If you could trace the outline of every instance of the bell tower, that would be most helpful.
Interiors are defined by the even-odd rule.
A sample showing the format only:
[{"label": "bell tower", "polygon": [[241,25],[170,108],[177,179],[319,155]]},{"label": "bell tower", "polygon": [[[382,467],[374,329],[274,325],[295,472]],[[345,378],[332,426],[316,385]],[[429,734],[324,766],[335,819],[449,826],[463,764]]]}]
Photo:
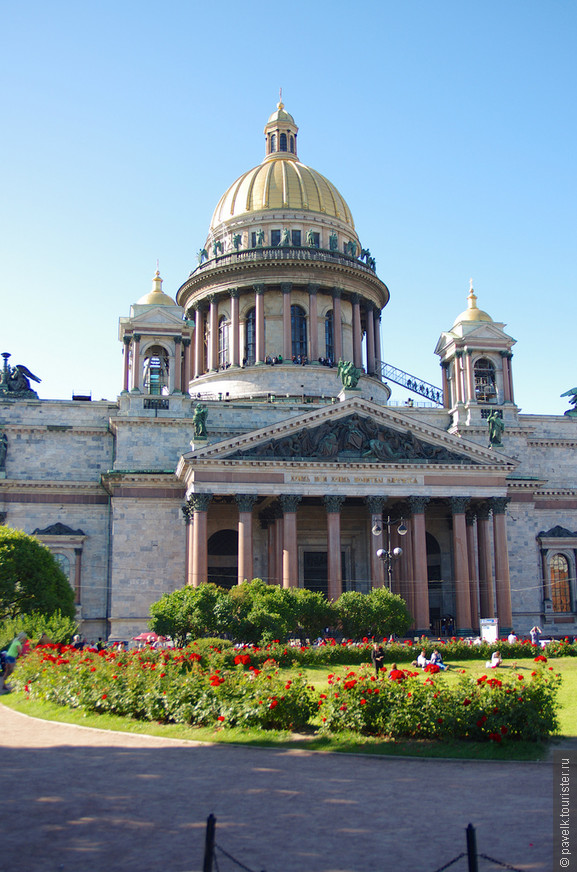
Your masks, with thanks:
[{"label": "bell tower", "polygon": [[496,408],[500,417],[511,421],[516,418],[518,410],[514,402],[513,378],[511,362],[513,355],[511,350],[516,341],[505,332],[505,324],[494,321],[488,313],[478,308],[471,278],[466,310],[458,316],[450,330],[442,333],[434,352],[439,355],[443,374],[444,405],[451,413],[453,430],[458,431],[463,427],[483,426],[491,411]]}]

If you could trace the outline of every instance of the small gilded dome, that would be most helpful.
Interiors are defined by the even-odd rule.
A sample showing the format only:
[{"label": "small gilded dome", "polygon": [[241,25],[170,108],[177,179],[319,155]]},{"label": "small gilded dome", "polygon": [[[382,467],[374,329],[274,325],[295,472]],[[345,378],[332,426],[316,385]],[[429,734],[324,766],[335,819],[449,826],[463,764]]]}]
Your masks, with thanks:
[{"label": "small gilded dome", "polygon": [[153,279],[153,283],[151,291],[140,299],[138,301],[137,305],[147,305],[176,306],[175,301],[169,296],[162,291],[162,280],[158,270],[157,270]]},{"label": "small gilded dome", "polygon": [[468,308],[457,317],[453,325],[453,327],[463,322],[493,322],[493,320],[489,314],[478,308],[476,303],[477,299],[473,289],[472,280],[471,281],[470,291],[467,298],[468,304]]},{"label": "small gilded dome", "polygon": [[271,115],[267,123],[267,128],[270,124],[274,125],[279,123],[284,124],[288,124],[294,127],[296,127],[294,119],[290,114],[284,110],[284,104],[280,101],[277,105],[277,109]]}]

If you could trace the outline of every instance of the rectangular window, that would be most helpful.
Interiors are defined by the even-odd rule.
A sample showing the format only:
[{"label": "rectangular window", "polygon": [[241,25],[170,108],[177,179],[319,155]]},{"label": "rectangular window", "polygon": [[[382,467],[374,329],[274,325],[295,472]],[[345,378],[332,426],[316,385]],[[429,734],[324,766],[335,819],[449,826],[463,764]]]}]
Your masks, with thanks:
[{"label": "rectangular window", "polygon": [[276,229],[271,231],[270,244],[272,246],[279,246],[281,239],[281,233],[280,229]]},{"label": "rectangular window", "polygon": [[301,231],[299,230],[292,230],[291,233],[291,241],[293,246],[297,246],[300,247],[301,245]]},{"label": "rectangular window", "polygon": [[256,232],[252,232],[251,235],[251,247],[254,248],[256,247]]}]

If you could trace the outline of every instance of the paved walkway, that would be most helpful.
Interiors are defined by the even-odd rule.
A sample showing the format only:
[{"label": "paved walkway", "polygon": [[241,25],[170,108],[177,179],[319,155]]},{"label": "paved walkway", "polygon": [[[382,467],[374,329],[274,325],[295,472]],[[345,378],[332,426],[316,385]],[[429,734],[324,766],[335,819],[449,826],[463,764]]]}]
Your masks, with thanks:
[{"label": "paved walkway", "polygon": [[[548,763],[506,763],[394,759],[209,745],[107,732],[31,719],[0,705],[0,791],[3,822],[0,846],[0,872],[198,872],[202,867],[206,818],[211,812],[217,817],[216,843],[255,872],[434,872],[465,850],[465,828],[470,821],[476,827],[478,851],[517,868],[534,872],[552,872],[552,765]],[[217,852],[219,872],[232,872],[240,868]],[[482,859],[479,872],[496,872],[500,867]],[[466,858],[451,866],[452,872],[466,872]]]}]

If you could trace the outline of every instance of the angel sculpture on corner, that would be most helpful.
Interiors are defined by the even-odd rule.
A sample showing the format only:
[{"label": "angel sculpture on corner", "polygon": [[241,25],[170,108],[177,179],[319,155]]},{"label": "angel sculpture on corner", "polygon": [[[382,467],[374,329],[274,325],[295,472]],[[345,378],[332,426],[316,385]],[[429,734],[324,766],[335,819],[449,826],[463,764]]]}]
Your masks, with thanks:
[{"label": "angel sculpture on corner", "polygon": [[30,372],[26,366],[20,364],[13,367],[9,365],[8,360],[11,354],[6,352],[1,354],[4,360],[3,368],[0,372],[0,398],[15,399],[38,399],[38,395],[30,386],[30,380],[38,383],[42,380]]}]

